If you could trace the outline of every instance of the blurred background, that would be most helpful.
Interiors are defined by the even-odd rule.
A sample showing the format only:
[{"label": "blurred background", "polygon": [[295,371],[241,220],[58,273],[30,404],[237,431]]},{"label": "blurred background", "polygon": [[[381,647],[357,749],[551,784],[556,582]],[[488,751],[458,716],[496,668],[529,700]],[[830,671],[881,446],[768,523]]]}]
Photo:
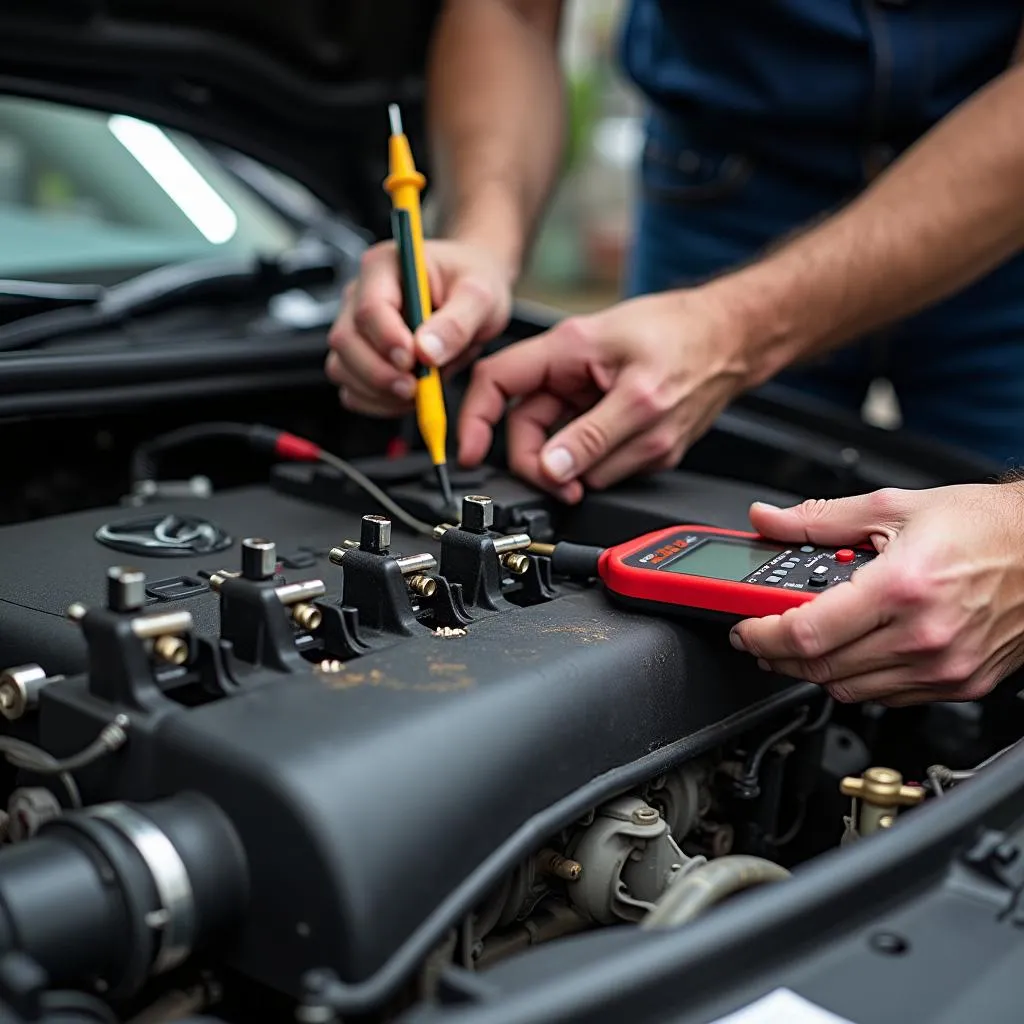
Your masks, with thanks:
[{"label": "blurred background", "polygon": [[630,240],[634,176],[642,148],[641,101],[620,73],[615,60],[615,42],[625,4],[622,0],[571,0],[567,5],[562,58],[568,81],[569,140],[564,177],[551,203],[527,273],[520,284],[519,296],[573,312],[599,308],[615,300],[618,295],[625,254]]}]

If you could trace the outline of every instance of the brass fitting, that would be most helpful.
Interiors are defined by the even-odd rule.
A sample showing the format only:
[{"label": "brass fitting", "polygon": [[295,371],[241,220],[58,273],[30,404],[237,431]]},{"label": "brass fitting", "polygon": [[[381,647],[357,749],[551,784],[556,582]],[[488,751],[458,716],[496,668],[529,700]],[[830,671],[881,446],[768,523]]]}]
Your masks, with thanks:
[{"label": "brass fitting", "polygon": [[322,612],[312,604],[301,602],[290,607],[293,620],[300,628],[309,631],[313,631],[319,628],[322,622]]},{"label": "brass fitting", "polygon": [[925,794],[923,788],[905,785],[901,774],[893,769],[882,767],[867,768],[860,777],[845,777],[840,784],[841,793],[860,802],[858,830],[862,837],[893,826],[900,807],[915,806],[923,801]]},{"label": "brass fitting", "polygon": [[501,561],[505,568],[517,575],[523,575],[528,571],[530,564],[529,556],[517,552],[502,556]]},{"label": "brass fitting", "polygon": [[555,548],[554,544],[538,542],[533,542],[527,549],[528,553],[540,556],[550,557],[554,554]]},{"label": "brass fitting", "polygon": [[435,579],[420,574],[416,574],[407,579],[407,584],[410,590],[422,597],[428,598],[434,595],[437,588],[437,583]]},{"label": "brass fitting", "polygon": [[171,635],[164,635],[155,639],[153,646],[153,652],[156,657],[169,664],[179,666],[184,664],[188,660],[189,650],[188,643],[180,637]]},{"label": "brass fitting", "polygon": [[541,872],[561,879],[570,882],[578,881],[582,874],[583,868],[579,862],[565,857],[550,849],[544,849],[538,855],[536,861],[536,867]]}]

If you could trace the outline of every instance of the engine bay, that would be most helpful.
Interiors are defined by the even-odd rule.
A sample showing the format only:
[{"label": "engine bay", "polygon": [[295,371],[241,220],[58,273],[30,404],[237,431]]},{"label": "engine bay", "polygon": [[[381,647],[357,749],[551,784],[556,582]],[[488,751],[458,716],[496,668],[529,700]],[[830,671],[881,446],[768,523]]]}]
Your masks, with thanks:
[{"label": "engine bay", "polygon": [[[522,999],[574,978],[594,992],[594,963],[620,964],[646,949],[650,965],[678,938],[705,946],[733,920],[738,944],[760,927],[755,908],[799,892],[802,881],[883,861],[894,843],[924,843],[934,868],[968,854],[978,877],[1000,878],[1011,910],[1021,889],[1008,805],[1024,804],[1024,785],[1006,786],[1023,720],[1013,679],[982,703],[906,709],[836,705],[820,687],[768,674],[730,646],[721,625],[636,614],[609,603],[598,582],[566,579],[545,551],[553,540],[604,546],[682,521],[743,530],[752,500],[795,501],[798,496],[682,471],[589,496],[579,508],[561,508],[493,466],[454,477],[461,506],[446,519],[424,456],[332,463],[295,448],[264,482],[206,494],[189,480],[136,488],[122,503],[1,527],[0,627],[4,840],[0,853],[0,992],[10,1021],[332,1020],[417,1021],[590,1019],[578,991],[574,1011]],[[980,853],[978,827],[948,817],[958,809],[1006,829]],[[798,954],[825,920],[808,908],[802,938],[784,945]],[[742,977],[738,969],[700,999],[721,1000]],[[699,986],[675,1010],[700,1013]],[[990,778],[1003,787],[990,803],[980,797]]]}]

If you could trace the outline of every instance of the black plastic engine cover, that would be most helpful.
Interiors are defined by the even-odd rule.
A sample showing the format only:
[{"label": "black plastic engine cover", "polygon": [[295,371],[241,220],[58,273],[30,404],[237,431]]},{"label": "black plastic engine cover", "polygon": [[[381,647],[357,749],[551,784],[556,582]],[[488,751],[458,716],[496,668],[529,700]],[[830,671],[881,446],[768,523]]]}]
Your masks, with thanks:
[{"label": "black plastic engine cover", "polygon": [[[190,789],[207,795],[227,812],[245,847],[251,874],[250,912],[226,959],[243,973],[298,996],[303,973],[316,966],[331,967],[344,982],[365,980],[419,941],[422,953],[546,838],[613,794],[640,782],[818,694],[815,687],[795,685],[758,671],[751,658],[732,651],[721,628],[665,622],[616,609],[596,590],[567,592],[539,606],[507,609],[470,623],[465,636],[441,637],[428,630],[347,662],[336,674],[296,672],[208,704],[188,708],[167,697],[148,715],[130,709],[130,742],[79,775],[85,801],[148,800]],[[0,530],[7,568],[0,589],[0,642],[5,664],[40,660],[49,672],[76,672],[86,664],[79,628],[62,618],[69,603],[101,604],[107,566],[134,563],[151,581],[237,567],[239,539],[256,535],[276,540],[286,581],[321,577],[336,600],[342,573],[325,558],[330,547],[359,534],[359,515],[254,488],[205,499],[149,506],[144,510],[204,516],[232,535],[233,544],[214,554],[176,558],[131,557],[96,543],[95,529],[134,510],[99,510]],[[739,526],[761,492],[680,475],[659,487],[645,486],[632,518],[647,528],[683,519]],[[83,678],[67,679],[43,690],[40,743],[58,757],[78,751],[120,710],[91,695]],[[202,590],[179,600],[155,599],[155,608],[190,608],[199,634],[218,635],[218,598]],[[603,522],[616,540],[629,516],[629,499],[622,494],[592,499],[617,506],[614,514],[576,510],[591,541]],[[394,529],[392,552],[437,551],[437,545]]]},{"label": "black plastic engine cover", "polygon": [[[344,980],[360,980],[375,970],[462,884],[478,885],[477,898],[536,844],[612,793],[691,756],[812,691],[761,673],[717,631],[706,633],[614,610],[595,591],[493,616],[470,626],[465,637],[441,638],[429,633],[352,662],[337,675],[297,675],[194,709],[173,704],[133,725],[129,744],[81,777],[85,799],[147,799],[191,789],[206,794],[222,806],[241,837],[251,868],[251,911],[230,963],[283,990],[296,992],[301,974],[312,965],[332,966]],[[48,686],[41,711],[43,745],[61,756],[91,739],[111,710],[91,697],[80,680]],[[500,850],[519,833],[519,848]]]}]

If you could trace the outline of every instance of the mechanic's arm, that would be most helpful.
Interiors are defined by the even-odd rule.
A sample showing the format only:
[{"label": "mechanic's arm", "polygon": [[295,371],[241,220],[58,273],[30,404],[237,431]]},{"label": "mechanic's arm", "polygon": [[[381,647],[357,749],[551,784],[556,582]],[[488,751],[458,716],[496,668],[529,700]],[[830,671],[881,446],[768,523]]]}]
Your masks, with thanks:
[{"label": "mechanic's arm", "polygon": [[1024,65],[1018,65],[969,99],[932,130],[844,210],[757,264],[717,282],[730,301],[741,302],[748,327],[746,345],[755,382],[762,382],[796,359],[843,343],[892,321],[901,319],[957,291],[991,271],[1024,246]]},{"label": "mechanic's arm", "polygon": [[750,517],[757,531],[780,540],[838,546],[871,542],[881,554],[855,572],[850,581],[780,615],[747,620],[732,629],[732,644],[756,657],[762,668],[817,683],[842,702],[872,700],[895,706],[937,700],[960,701],[980,698],[1024,662],[1024,483],[955,486],[920,491],[886,490],[854,498],[808,502],[786,510],[754,505]]},{"label": "mechanic's arm", "polygon": [[991,270],[1024,245],[1024,66],[1018,64],[951,113],[849,206],[750,265],[698,287],[630,300],[595,314],[568,319],[556,328],[478,363],[460,423],[460,460],[472,466],[486,454],[494,428],[512,398],[521,402],[508,419],[510,464],[519,474],[570,502],[580,500],[584,484],[601,488],[633,473],[672,467],[736,394],[765,382],[795,360],[850,341],[887,322],[900,319],[952,293]]},{"label": "mechanic's arm", "polygon": [[425,243],[435,315],[412,337],[401,316],[401,291],[394,245],[386,241],[367,251],[358,279],[346,290],[337,322],[330,333],[326,369],[348,407],[373,415],[395,415],[409,410],[416,386],[411,371],[415,354],[430,364],[450,366],[470,360],[474,348],[496,336],[509,321],[513,289],[530,239],[561,165],[564,118],[558,47],[563,0],[447,0],[437,23],[428,68],[428,120],[432,129],[433,184],[442,200],[445,239]]}]

